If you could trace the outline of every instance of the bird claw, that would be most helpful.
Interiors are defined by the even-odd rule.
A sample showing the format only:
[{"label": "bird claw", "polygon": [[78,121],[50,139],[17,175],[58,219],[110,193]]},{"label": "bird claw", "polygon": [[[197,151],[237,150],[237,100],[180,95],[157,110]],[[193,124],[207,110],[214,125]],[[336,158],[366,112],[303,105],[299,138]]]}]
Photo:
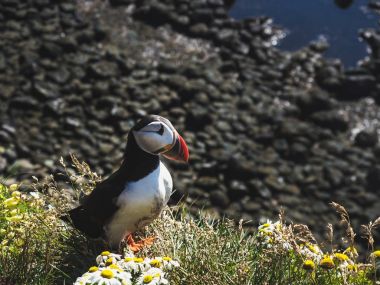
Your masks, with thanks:
[{"label": "bird claw", "polygon": [[139,241],[134,241],[132,234],[128,234],[125,238],[125,242],[126,242],[129,249],[135,253],[139,251],[145,247],[148,247],[152,245],[156,239],[156,237],[148,237]]}]

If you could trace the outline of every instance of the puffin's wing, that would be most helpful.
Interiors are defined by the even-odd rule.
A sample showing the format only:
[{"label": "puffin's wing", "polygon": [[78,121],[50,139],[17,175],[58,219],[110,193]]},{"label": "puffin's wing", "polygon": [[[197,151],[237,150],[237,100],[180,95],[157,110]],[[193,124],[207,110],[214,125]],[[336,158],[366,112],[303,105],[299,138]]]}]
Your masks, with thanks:
[{"label": "puffin's wing", "polygon": [[118,207],[116,203],[117,198],[124,189],[125,185],[125,180],[117,171],[108,178],[97,185],[88,197],[87,197],[82,205],[68,212],[75,227],[91,237],[99,237],[104,233],[103,226],[114,214],[117,211]]}]

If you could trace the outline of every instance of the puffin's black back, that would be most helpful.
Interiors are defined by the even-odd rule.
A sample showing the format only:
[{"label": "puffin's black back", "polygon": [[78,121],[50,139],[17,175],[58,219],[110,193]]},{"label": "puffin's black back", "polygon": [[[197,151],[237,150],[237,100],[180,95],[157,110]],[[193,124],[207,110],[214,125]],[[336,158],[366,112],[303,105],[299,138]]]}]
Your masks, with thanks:
[{"label": "puffin's black back", "polygon": [[128,182],[137,181],[146,176],[158,167],[159,163],[159,159],[158,155],[150,154],[139,148],[132,132],[129,133],[124,160],[120,168],[107,179],[103,181],[95,187],[91,194],[86,198],[82,205],[68,212],[75,227],[86,234],[91,237],[101,237],[104,233],[103,226],[109,221],[118,209],[116,202],[118,197],[122,192]]}]

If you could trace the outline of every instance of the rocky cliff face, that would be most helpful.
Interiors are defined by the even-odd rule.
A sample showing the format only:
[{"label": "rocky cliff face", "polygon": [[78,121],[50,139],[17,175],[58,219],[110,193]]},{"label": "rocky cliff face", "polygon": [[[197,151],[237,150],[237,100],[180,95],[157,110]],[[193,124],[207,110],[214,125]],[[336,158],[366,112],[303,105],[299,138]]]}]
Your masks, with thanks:
[{"label": "rocky cliff face", "polygon": [[282,52],[271,46],[279,30],[266,17],[239,21],[230,19],[223,0],[138,1],[134,0],[110,0],[109,4],[102,1],[2,0],[0,4],[0,171],[5,176],[15,173],[18,180],[48,173],[60,173],[57,158],[75,153],[103,175],[109,175],[120,161],[129,129],[142,114],[153,113],[167,116],[183,134],[190,147],[191,159],[189,166],[172,164],[177,191],[173,196],[174,201],[185,195],[194,208],[203,206],[214,213],[253,220],[256,225],[258,218],[275,217],[281,205],[293,222],[306,222],[321,232],[326,223],[336,219],[327,204],[332,200],[344,204],[351,213],[356,226],[380,215],[380,149],[378,142],[380,112],[379,56],[380,34],[372,29],[361,33],[372,49],[371,58],[354,70],[345,70],[337,60],[325,60],[321,55],[326,46],[318,41],[294,53]]}]

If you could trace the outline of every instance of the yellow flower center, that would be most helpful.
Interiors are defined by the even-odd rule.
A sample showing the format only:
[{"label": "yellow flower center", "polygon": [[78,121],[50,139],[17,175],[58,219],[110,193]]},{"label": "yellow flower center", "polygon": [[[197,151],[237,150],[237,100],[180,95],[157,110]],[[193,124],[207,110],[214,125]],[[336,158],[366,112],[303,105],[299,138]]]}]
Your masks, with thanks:
[{"label": "yellow flower center", "polygon": [[358,255],[358,253],[355,247],[349,247],[342,253],[346,254],[350,254],[356,256]]},{"label": "yellow flower center", "polygon": [[109,256],[111,253],[108,251],[104,251],[100,254],[103,256]]},{"label": "yellow flower center", "polygon": [[306,270],[313,270],[315,269],[315,265],[313,261],[311,260],[306,260],[303,265],[303,268]]},{"label": "yellow flower center", "polygon": [[334,254],[335,258],[336,258],[340,261],[345,261],[349,260],[349,257],[345,254],[340,253],[336,253]]},{"label": "yellow flower center", "polygon": [[144,261],[143,258],[135,258],[137,257],[133,258],[133,260],[137,263],[142,263]]},{"label": "yellow flower center", "polygon": [[355,264],[349,264],[348,266],[347,264],[347,268],[350,272],[351,271],[357,272],[358,268],[359,267]]},{"label": "yellow flower center", "polygon": [[129,262],[134,260],[135,259],[131,257],[126,257],[124,260],[125,262]]},{"label": "yellow flower center", "polygon": [[153,276],[151,275],[145,275],[143,279],[143,283],[145,284],[149,283],[153,280]]},{"label": "yellow flower center", "polygon": [[154,259],[150,261],[150,265],[157,268],[161,267],[161,262],[159,260],[155,259]]},{"label": "yellow flower center", "polygon": [[88,272],[92,272],[90,273],[98,271],[98,267],[97,266],[93,266],[89,268]]},{"label": "yellow flower center", "polygon": [[307,244],[307,248],[312,252],[316,254],[318,252],[316,248],[316,247],[311,244]]},{"label": "yellow flower center", "polygon": [[330,257],[327,257],[323,258],[320,262],[320,266],[325,269],[331,269],[335,267],[333,260]]},{"label": "yellow flower center", "polygon": [[114,259],[111,257],[112,258],[108,258],[105,263],[107,266],[108,266],[114,263]]},{"label": "yellow flower center", "polygon": [[377,250],[373,252],[373,254],[376,258],[380,258],[380,250]]},{"label": "yellow flower center", "polygon": [[162,258],[164,261],[172,261],[172,258],[166,256]]},{"label": "yellow flower center", "polygon": [[104,269],[103,271],[102,269],[101,276],[105,278],[110,279],[114,277],[114,275],[113,271],[112,271],[108,269]]},{"label": "yellow flower center", "polygon": [[113,269],[121,272],[123,270],[116,264],[112,264],[108,267],[111,269]]}]

